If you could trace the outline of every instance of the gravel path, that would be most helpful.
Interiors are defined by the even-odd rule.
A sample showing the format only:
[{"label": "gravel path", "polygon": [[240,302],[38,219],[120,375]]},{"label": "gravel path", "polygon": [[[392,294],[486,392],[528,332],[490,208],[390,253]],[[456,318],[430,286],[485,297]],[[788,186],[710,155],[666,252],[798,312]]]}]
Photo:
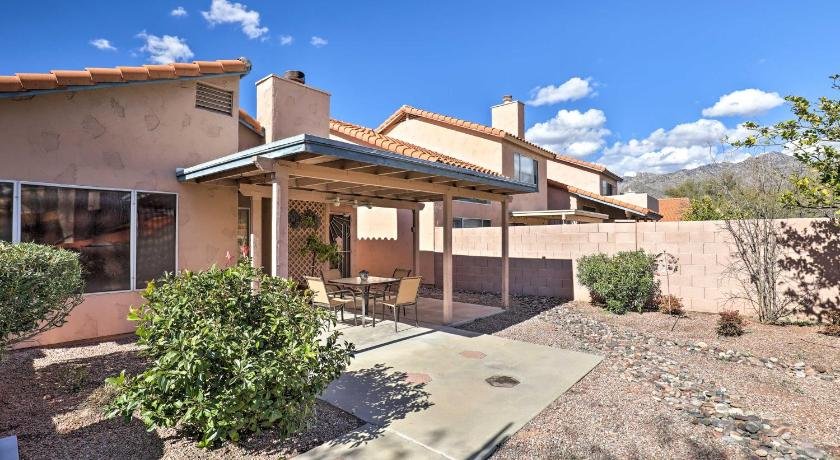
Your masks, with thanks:
[{"label": "gravel path", "polygon": [[515,298],[513,307],[504,313],[461,326],[466,329],[545,345],[598,353],[606,358],[596,369],[499,448],[494,458],[819,458],[840,457],[840,375],[834,346],[840,346],[840,340],[816,334],[816,328],[749,325],[749,334],[737,339],[718,339],[714,333],[715,316],[695,314],[678,322],[674,332],[669,331],[675,318],[657,313],[610,315],[586,303],[571,302],[558,306],[557,299]]},{"label": "gravel path", "polygon": [[197,448],[192,440],[179,437],[174,430],[158,430],[149,433],[137,418],[125,424],[122,419],[106,419],[101,411],[113,393],[102,381],[126,368],[129,374],[143,369],[143,361],[133,340],[116,342],[105,342],[94,345],[23,350],[11,353],[0,365],[0,437],[14,434],[18,436],[21,459],[80,459],[117,458],[121,459],[266,458],[291,457],[363,425],[356,417],[318,400],[315,419],[309,429],[281,442],[273,431],[262,432],[237,445],[230,445],[210,451]]}]

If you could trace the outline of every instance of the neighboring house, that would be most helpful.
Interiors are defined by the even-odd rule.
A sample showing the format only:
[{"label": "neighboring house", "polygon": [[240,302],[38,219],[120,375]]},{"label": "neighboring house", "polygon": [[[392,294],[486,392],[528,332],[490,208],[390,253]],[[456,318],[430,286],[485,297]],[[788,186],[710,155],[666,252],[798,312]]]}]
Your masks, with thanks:
[{"label": "neighboring house", "polygon": [[662,221],[682,221],[685,215],[688,211],[690,209],[691,203],[689,198],[663,198],[658,200],[659,204],[659,211],[662,216]]},{"label": "neighboring house", "polygon": [[[421,148],[425,148],[480,165],[497,172],[521,181],[536,184],[539,192],[514,197],[510,207],[514,224],[543,224],[571,222],[597,222],[621,220],[658,220],[659,216],[654,197],[617,197],[620,177],[601,165],[554,153],[524,139],[524,104],[506,95],[502,103],[491,108],[492,127],[403,105],[374,130],[377,134]],[[498,210],[488,204],[462,201],[455,205],[456,225],[466,227],[499,226]],[[330,133],[340,135],[335,129]]]}]

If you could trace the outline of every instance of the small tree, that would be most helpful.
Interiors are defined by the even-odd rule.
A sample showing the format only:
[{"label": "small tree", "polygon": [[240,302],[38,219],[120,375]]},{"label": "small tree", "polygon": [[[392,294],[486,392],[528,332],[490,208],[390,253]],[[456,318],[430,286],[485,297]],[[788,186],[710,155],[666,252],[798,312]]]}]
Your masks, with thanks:
[{"label": "small tree", "polygon": [[312,234],[308,236],[301,252],[304,254],[309,254],[311,257],[311,276],[317,276],[316,272],[318,263],[322,264],[328,262],[335,264],[341,261],[341,255],[336,244],[322,242],[316,235]]},{"label": "small tree", "polygon": [[15,343],[26,340],[36,335],[64,324],[69,313],[81,302],[84,285],[81,267],[77,253],[53,247],[31,243],[12,244],[0,242],[0,354]]},{"label": "small tree", "polygon": [[[111,405],[110,416],[121,415],[128,419],[136,412],[148,427],[174,427],[198,438],[202,447],[226,440],[237,442],[242,436],[267,428],[276,428],[282,437],[302,428],[312,416],[316,396],[349,364],[353,344],[339,343],[338,331],[327,332],[329,325],[335,322],[330,312],[311,307],[309,294],[298,289],[294,281],[264,275],[245,260],[232,267],[222,269],[215,267],[203,272],[183,272],[149,284],[143,295],[147,302],[143,307],[132,309],[129,319],[139,322],[137,335],[151,366],[137,376],[120,375],[107,380],[118,388],[118,395]],[[251,288],[256,279],[260,288]]]},{"label": "small tree", "polygon": [[588,287],[597,298],[604,300],[606,309],[614,313],[622,314],[629,310],[642,311],[658,292],[659,285],[654,276],[654,257],[642,251],[618,252],[613,258],[602,254],[581,257],[578,261],[578,279],[580,283]]}]

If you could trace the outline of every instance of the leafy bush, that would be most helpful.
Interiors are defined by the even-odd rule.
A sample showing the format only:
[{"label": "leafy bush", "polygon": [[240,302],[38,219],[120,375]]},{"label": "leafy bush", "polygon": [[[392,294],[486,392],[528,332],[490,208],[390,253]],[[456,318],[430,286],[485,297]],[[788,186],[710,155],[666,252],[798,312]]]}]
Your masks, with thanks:
[{"label": "leafy bush", "polygon": [[37,334],[63,324],[71,310],[81,302],[84,283],[77,253],[53,247],[31,243],[12,244],[0,242],[0,353],[13,344],[27,339]]},{"label": "leafy bush", "polygon": [[828,322],[823,328],[822,333],[828,335],[833,336],[840,337],[840,310],[835,310],[828,313]]},{"label": "leafy bush", "polygon": [[658,292],[659,283],[655,280],[653,268],[654,257],[642,251],[618,252],[613,258],[602,254],[581,257],[578,261],[578,278],[581,284],[589,288],[595,299],[602,298],[606,309],[614,313],[621,314],[629,310],[641,312],[650,301]]},{"label": "leafy bush", "polygon": [[110,407],[109,416],[121,415],[128,420],[136,410],[147,427],[174,427],[199,438],[199,445],[205,447],[224,440],[238,441],[241,437],[264,428],[276,428],[282,437],[302,428],[313,414],[315,398],[349,363],[353,345],[339,341],[339,332],[326,333],[334,319],[326,310],[312,308],[308,292],[298,290],[294,281],[264,275],[245,260],[234,266],[222,269],[215,267],[203,272],[185,272],[150,283],[143,295],[147,302],[143,307],[131,309],[129,319],[139,322],[137,335],[151,366],[138,376],[126,376],[124,372],[107,380],[119,390]]},{"label": "leafy bush", "polygon": [[718,335],[731,337],[743,335],[744,331],[743,327],[745,323],[744,319],[737,310],[729,310],[727,311],[722,311],[719,313],[719,317],[717,325],[717,331]]},{"label": "leafy bush", "polygon": [[681,298],[669,294],[656,296],[656,300],[657,310],[661,313],[676,316],[684,316],[684,306]]}]

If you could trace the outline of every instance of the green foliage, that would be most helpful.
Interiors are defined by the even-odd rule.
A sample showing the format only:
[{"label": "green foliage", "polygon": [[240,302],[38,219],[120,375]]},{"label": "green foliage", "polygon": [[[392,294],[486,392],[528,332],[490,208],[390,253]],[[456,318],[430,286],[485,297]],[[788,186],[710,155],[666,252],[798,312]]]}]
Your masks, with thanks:
[{"label": "green foliage", "polygon": [[692,200],[704,198],[704,197],[716,200],[722,198],[720,192],[721,186],[726,187],[734,186],[737,182],[736,178],[730,173],[722,173],[719,177],[714,180],[710,179],[688,179],[681,183],[665,190],[666,196],[676,198],[688,198]]},{"label": "green foliage", "polygon": [[658,293],[659,285],[654,276],[654,256],[647,254],[643,251],[618,252],[613,258],[602,254],[581,257],[578,261],[578,280],[593,293],[595,298],[602,298],[606,309],[614,313],[621,314],[631,310],[640,312],[649,304],[651,299]]},{"label": "green foliage", "polygon": [[[732,146],[748,148],[761,145],[784,146],[804,165],[809,169],[809,173],[796,176],[792,179],[793,189],[785,193],[783,198],[788,204],[806,208],[834,211],[835,216],[840,216],[840,149],[837,144],[840,140],[840,100],[821,97],[815,104],[801,96],[789,96],[785,98],[792,105],[792,112],[795,118],[768,126],[761,126],[753,122],[746,122],[743,126],[753,133],[745,139],[733,142]],[[829,77],[833,80],[832,88],[840,89],[840,74]]]},{"label": "green foliage", "polygon": [[720,311],[717,326],[717,335],[730,337],[739,336],[745,332],[743,328],[745,321],[738,311],[734,310],[729,311]]},{"label": "green foliage", "polygon": [[81,267],[77,253],[53,247],[31,243],[11,244],[0,241],[0,353],[11,345],[45,331],[63,324],[71,310],[81,302],[84,285]]},{"label": "green foliage", "polygon": [[337,245],[328,243],[323,243],[316,235],[312,234],[307,237],[306,242],[301,250],[302,254],[309,254],[311,257],[311,274],[316,276],[316,263],[324,263],[329,262],[332,264],[338,264],[341,260],[341,254],[338,249]]},{"label": "green foliage", "polygon": [[726,201],[720,198],[713,198],[709,196],[704,196],[691,199],[689,208],[683,216],[683,220],[690,221],[698,221],[721,220],[729,218],[732,214],[732,212],[727,205]]},{"label": "green foliage", "polygon": [[198,438],[200,446],[205,447],[224,440],[237,441],[246,434],[273,427],[284,437],[302,428],[312,416],[316,396],[348,365],[353,349],[352,344],[338,342],[339,332],[326,333],[334,320],[328,311],[312,308],[307,292],[298,290],[294,281],[264,275],[245,260],[232,267],[222,269],[215,267],[203,272],[182,272],[149,284],[143,295],[147,302],[143,307],[132,309],[128,319],[138,322],[138,343],[146,347],[143,353],[149,358],[150,367],[137,376],[126,376],[125,371],[107,381],[118,388],[117,396],[110,404],[110,416],[121,415],[127,419],[136,412],[147,427],[174,427]]}]

